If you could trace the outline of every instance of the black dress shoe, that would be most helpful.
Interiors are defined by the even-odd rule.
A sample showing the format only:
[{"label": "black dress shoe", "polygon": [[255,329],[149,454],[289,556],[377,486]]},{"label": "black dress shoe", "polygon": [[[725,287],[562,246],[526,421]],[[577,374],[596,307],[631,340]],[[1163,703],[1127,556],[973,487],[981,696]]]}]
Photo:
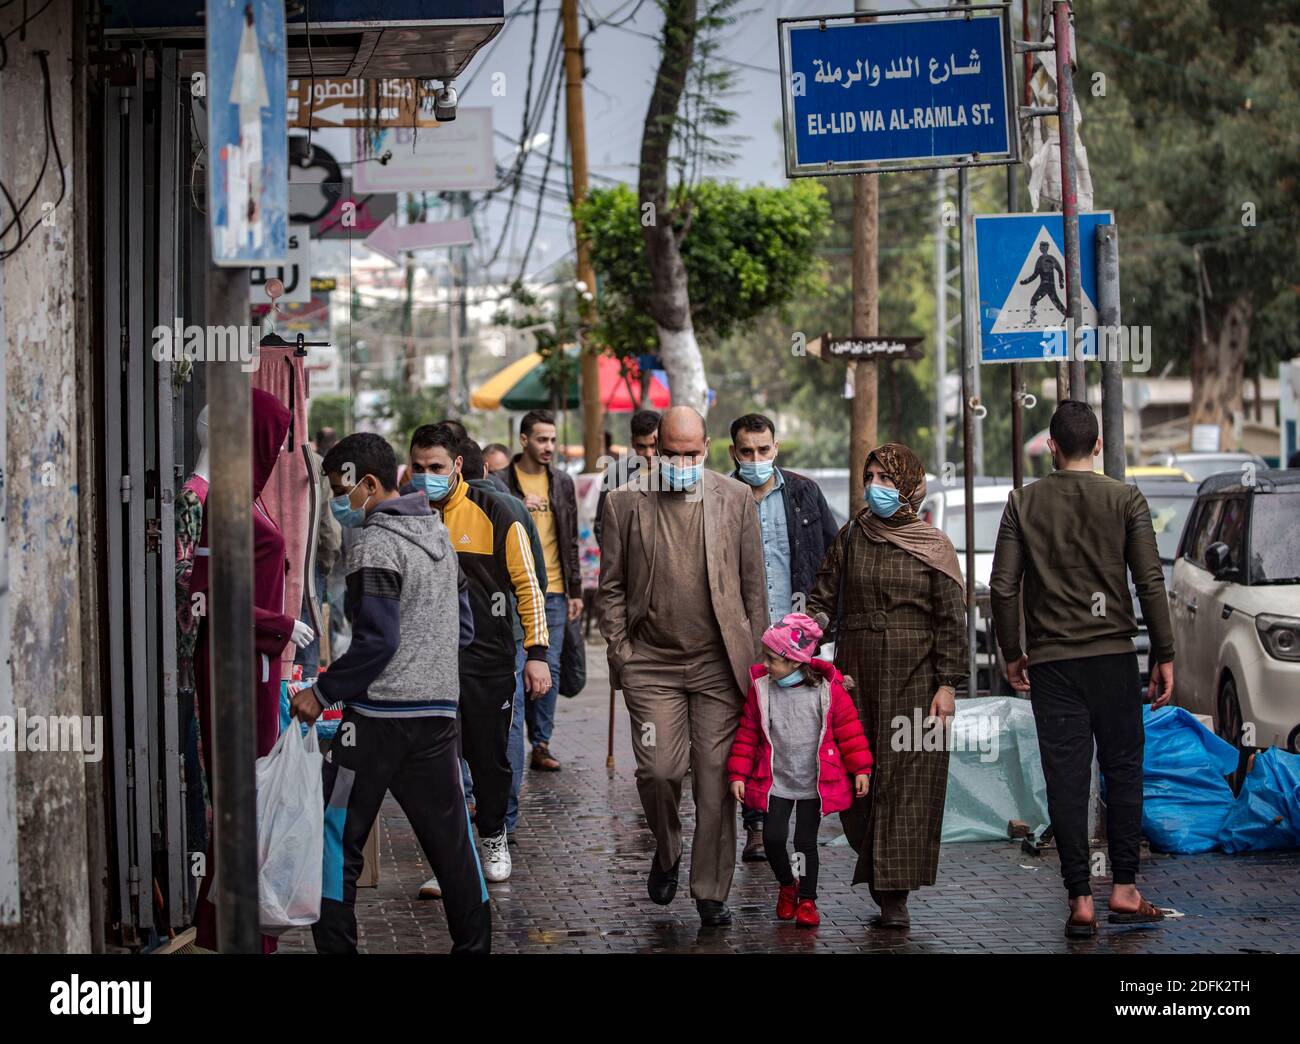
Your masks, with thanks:
[{"label": "black dress shoe", "polygon": [[718,927],[727,926],[732,923],[732,914],[725,902],[699,899],[696,903],[702,926],[707,927]]},{"label": "black dress shoe", "polygon": [[658,905],[669,905],[677,892],[680,863],[680,855],[670,870],[665,871],[660,868],[656,854],[653,858],[648,881],[648,893],[651,900]]}]

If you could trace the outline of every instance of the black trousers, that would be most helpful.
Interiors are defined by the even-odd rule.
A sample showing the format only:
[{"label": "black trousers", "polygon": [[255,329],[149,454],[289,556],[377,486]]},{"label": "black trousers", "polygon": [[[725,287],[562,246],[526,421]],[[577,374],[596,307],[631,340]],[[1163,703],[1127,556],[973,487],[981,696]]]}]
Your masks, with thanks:
[{"label": "black trousers", "polygon": [[794,848],[802,862],[798,893],[800,899],[816,900],[819,863],[817,848],[817,836],[821,819],[820,801],[816,799],[791,800],[771,795],[763,828],[764,846],[769,863],[780,885],[790,885],[796,878],[786,848],[792,811],[795,817]]},{"label": "black trousers", "polygon": [[508,756],[508,740],[513,711],[516,677],[511,673],[500,676],[469,676],[462,674],[460,678],[460,722],[462,755],[468,763],[473,783],[476,806],[476,824],[480,838],[496,836],[505,829],[507,803],[511,792],[512,770]]},{"label": "black trousers", "polygon": [[356,882],[363,864],[363,848],[387,791],[391,792],[406,815],[443,890],[443,902],[453,943],[452,953],[490,953],[490,914],[487,891],[473,842],[460,773],[457,720],[448,717],[388,718],[364,716],[347,709],[323,767],[326,838],[321,915],[312,932],[317,949],[321,953],[356,953],[357,941],[355,908]]},{"label": "black trousers", "polygon": [[1091,894],[1088,825],[1088,806],[1094,738],[1100,767],[1106,783],[1106,812],[1110,863],[1114,884],[1134,884],[1138,872],[1142,807],[1144,734],[1137,658],[1135,652],[1048,662],[1030,666],[1031,695],[1047,792],[1048,810],[1058,849],[1064,883],[1071,898]]}]

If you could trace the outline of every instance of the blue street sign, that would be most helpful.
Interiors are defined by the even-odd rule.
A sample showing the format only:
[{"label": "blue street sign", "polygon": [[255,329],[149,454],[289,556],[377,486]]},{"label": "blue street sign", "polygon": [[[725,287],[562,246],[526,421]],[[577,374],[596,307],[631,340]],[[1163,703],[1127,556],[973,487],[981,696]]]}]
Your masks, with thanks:
[{"label": "blue street sign", "polygon": [[842,16],[780,20],[787,177],[880,170],[1004,164],[1017,161],[1019,148],[1014,115],[1014,76],[1011,70],[1010,28],[1005,6],[969,8],[973,16],[892,17],[881,11],[874,22],[857,23]]},{"label": "blue street sign", "polygon": [[[976,215],[974,221],[977,299],[981,363],[1066,360],[1068,342],[1065,329],[1065,302],[1064,223],[1060,212],[1043,213]],[[1095,229],[1100,225],[1113,223],[1113,211],[1079,213],[1081,299],[1079,330],[1095,328],[1097,289]]]},{"label": "blue street sign", "polygon": [[281,0],[206,0],[207,63],[205,92],[208,115],[208,177],[209,229],[214,263],[219,266],[255,266],[287,263],[288,229],[287,85],[285,7]]}]

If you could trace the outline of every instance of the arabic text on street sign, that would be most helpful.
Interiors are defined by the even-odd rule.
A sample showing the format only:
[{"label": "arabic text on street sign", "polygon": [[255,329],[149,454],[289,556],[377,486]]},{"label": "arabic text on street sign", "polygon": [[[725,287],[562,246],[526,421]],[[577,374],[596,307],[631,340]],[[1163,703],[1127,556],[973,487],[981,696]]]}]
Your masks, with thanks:
[{"label": "arabic text on street sign", "polygon": [[319,78],[312,79],[289,79],[288,84],[287,113],[289,126],[297,128],[366,127],[435,127],[439,125],[431,110],[422,109],[411,79],[390,79],[376,80]]},{"label": "arabic text on street sign", "polygon": [[918,359],[923,356],[919,346],[923,338],[917,336],[897,337],[878,336],[858,338],[849,337],[824,339],[823,344],[826,357],[858,359],[865,358],[889,358]]},{"label": "arabic text on street sign", "polygon": [[[1066,324],[1063,217],[1059,212],[974,215],[974,231],[981,363],[1066,359],[1069,340]],[[1097,285],[1095,231],[1098,226],[1114,223],[1112,212],[1089,212],[1079,214],[1081,296],[1077,337],[1097,327]]]},{"label": "arabic text on street sign", "polygon": [[284,5],[274,0],[208,0],[206,7],[207,43],[208,172],[209,226],[214,264],[221,266],[249,266],[286,261],[288,232],[288,172],[285,86],[286,72]]},{"label": "arabic text on street sign", "polygon": [[881,18],[869,23],[845,21],[843,16],[781,20],[787,176],[1017,162],[1018,142],[1014,119],[1014,78],[1010,70],[1009,23],[1000,5],[974,17]]}]

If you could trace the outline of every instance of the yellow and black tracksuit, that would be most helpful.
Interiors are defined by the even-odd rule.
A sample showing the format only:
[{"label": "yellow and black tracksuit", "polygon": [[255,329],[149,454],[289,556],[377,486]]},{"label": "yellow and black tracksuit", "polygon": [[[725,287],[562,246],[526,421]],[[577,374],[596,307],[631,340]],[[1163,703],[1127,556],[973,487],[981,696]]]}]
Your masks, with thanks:
[{"label": "yellow and black tracksuit", "polygon": [[545,611],[545,593],[527,531],[503,495],[476,488],[459,476],[447,500],[438,505],[467,583],[474,624],[474,640],[460,652],[459,660],[462,749],[473,776],[477,806],[476,823],[481,837],[493,836],[503,831],[511,781],[507,747],[515,689],[515,639],[509,602],[513,598],[524,635],[526,658],[546,662],[549,640]]}]

